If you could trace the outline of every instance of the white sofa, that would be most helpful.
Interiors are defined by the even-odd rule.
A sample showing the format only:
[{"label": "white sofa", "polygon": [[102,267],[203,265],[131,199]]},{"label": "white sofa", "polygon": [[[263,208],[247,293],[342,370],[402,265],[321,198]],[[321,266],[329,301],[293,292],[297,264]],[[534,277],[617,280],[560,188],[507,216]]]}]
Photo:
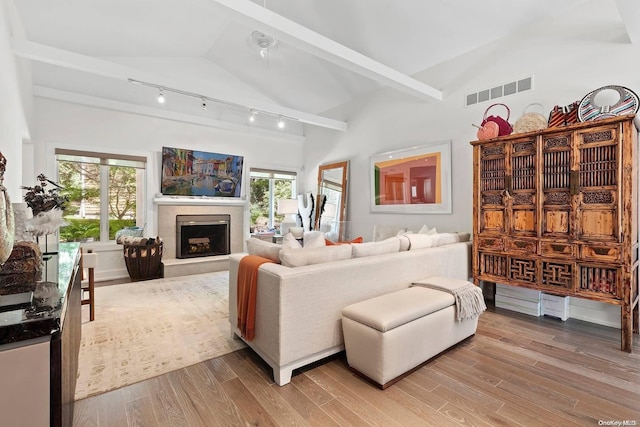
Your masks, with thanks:
[{"label": "white sofa", "polygon": [[[281,386],[290,382],[292,371],[343,350],[344,344],[341,322],[342,309],[351,304],[380,295],[408,287],[412,282],[432,276],[443,276],[465,280],[471,276],[471,242],[464,242],[439,246],[296,267],[289,267],[274,263],[266,263],[259,267],[256,306],[255,338],[247,343],[259,356],[273,368],[274,381]],[[237,327],[237,279],[240,260],[248,254],[230,254],[229,287],[229,318],[232,336],[239,337],[240,333]]]}]

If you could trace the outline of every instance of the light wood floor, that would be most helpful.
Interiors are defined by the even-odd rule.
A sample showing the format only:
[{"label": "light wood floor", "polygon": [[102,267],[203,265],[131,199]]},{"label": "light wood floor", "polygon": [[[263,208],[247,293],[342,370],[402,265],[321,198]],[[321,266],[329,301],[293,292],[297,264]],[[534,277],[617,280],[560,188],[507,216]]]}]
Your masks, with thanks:
[{"label": "light wood floor", "polygon": [[294,375],[290,384],[283,387],[274,384],[270,371],[254,353],[246,349],[135,384],[124,388],[76,402],[74,426],[258,426],[305,425],[324,426],[368,425],[389,426],[543,426],[599,426],[599,422],[633,420],[640,426],[640,348],[636,334],[633,354],[619,351],[619,330],[570,319],[566,322],[547,318],[536,318],[490,307],[481,317],[476,335],[426,364],[383,392],[352,373],[348,368],[343,354]]}]

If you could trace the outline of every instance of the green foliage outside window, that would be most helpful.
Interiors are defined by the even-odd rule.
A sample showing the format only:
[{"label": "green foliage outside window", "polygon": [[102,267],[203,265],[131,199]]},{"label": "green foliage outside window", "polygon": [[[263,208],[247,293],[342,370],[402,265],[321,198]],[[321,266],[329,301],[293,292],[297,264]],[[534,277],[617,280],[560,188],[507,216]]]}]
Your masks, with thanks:
[{"label": "green foliage outside window", "polygon": [[[68,201],[65,211],[65,219],[69,225],[60,228],[60,241],[75,241],[100,240],[100,216],[101,194],[100,188],[101,164],[64,161],[58,161],[58,175],[60,184]],[[108,166],[108,184],[109,240],[114,239],[117,231],[125,227],[136,225],[136,199],[137,195],[136,168],[120,166]]]},{"label": "green foliage outside window", "polygon": [[277,229],[285,216],[276,213],[278,199],[290,199],[292,196],[292,180],[261,178],[252,178],[250,185],[250,224],[251,228],[257,231],[268,231],[268,221],[271,215],[269,210],[270,190],[269,181],[273,180],[273,213],[273,227]]}]

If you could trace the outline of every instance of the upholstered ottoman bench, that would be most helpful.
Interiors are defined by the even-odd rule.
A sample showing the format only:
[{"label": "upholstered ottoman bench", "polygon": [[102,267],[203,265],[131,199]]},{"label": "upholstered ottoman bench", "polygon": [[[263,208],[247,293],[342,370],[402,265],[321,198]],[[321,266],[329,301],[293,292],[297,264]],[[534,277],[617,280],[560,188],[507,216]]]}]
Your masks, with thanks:
[{"label": "upholstered ottoman bench", "polygon": [[455,298],[451,293],[426,287],[416,286],[380,296],[347,306],[342,310],[342,322],[347,360],[351,369],[375,382],[383,389],[397,381],[425,362],[457,343],[476,333],[478,317],[457,321],[456,316]]}]

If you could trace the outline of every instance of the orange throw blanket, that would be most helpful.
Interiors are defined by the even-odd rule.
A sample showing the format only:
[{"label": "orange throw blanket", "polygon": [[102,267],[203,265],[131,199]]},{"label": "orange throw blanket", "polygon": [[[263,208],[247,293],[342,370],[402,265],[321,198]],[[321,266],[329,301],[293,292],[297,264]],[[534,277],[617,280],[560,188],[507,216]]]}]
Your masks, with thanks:
[{"label": "orange throw blanket", "polygon": [[252,341],[255,336],[255,319],[256,303],[257,287],[258,269],[262,264],[273,261],[266,258],[254,255],[248,255],[240,259],[237,282],[237,326],[241,332],[241,336],[248,341]]}]

